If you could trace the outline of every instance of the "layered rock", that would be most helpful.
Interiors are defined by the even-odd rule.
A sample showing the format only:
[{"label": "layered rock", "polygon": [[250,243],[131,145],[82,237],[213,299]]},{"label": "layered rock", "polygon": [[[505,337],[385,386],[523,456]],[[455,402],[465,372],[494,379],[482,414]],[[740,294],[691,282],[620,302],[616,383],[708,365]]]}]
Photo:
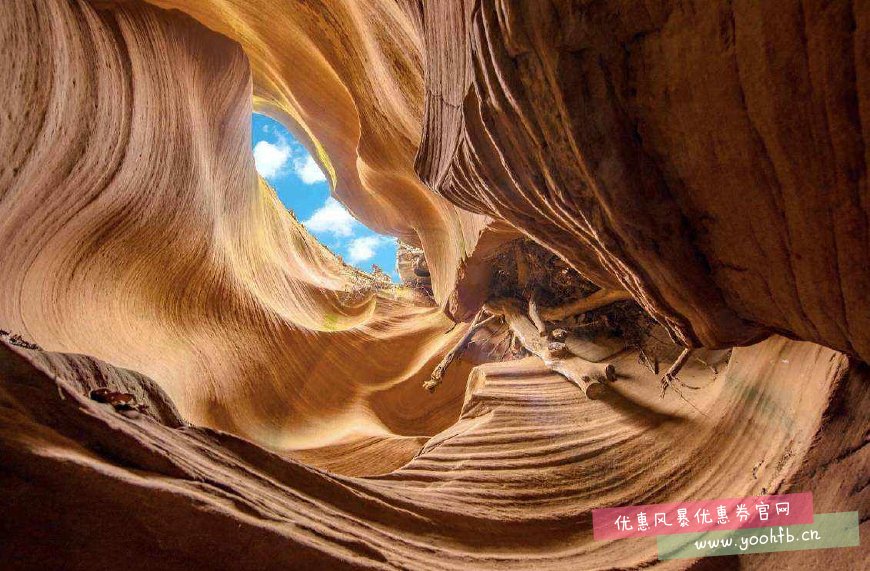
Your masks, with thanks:
[{"label": "layered rock", "polygon": [[[0,244],[0,326],[37,342],[49,352],[0,346],[0,473],[4,558],[12,568],[291,568],[626,568],[654,564],[654,545],[643,540],[594,544],[590,532],[591,508],[804,489],[815,491],[817,511],[866,510],[866,361],[868,357],[866,107],[868,10],[854,4],[561,2],[426,1],[219,2],[14,0],[0,4]],[[727,368],[715,373],[692,360],[684,374],[700,390],[659,399],[659,381],[627,350],[614,359],[621,377],[597,403],[532,359],[473,366],[492,357],[479,350],[454,366],[434,397],[419,386],[455,342],[490,293],[493,257],[506,243],[524,235],[555,252],[599,286],[625,288],[684,345],[748,345],[779,332],[761,343],[735,349]],[[424,249],[435,301],[397,287],[347,297],[350,272],[295,221],[255,172],[249,147],[252,108],[282,120],[311,150],[342,202],[366,224]],[[100,386],[136,395],[150,413],[126,417],[86,396]],[[804,560],[779,555],[723,564],[761,567]],[[834,554],[848,567],[856,551]]]},{"label": "layered rock", "polygon": [[[437,310],[398,290],[376,297],[373,293],[345,303],[346,273],[340,263],[296,222],[256,174],[250,149],[251,81],[247,57],[237,45],[181,14],[131,2],[98,11],[87,3],[15,2],[3,6],[4,48],[16,54],[3,68],[5,113],[0,231],[4,271],[0,281],[0,323],[51,350],[88,354],[155,378],[190,422],[231,430],[277,449],[299,449],[338,444],[348,439],[429,435],[451,423],[468,367],[456,371],[456,388],[429,401],[430,409],[395,405],[395,388],[406,382],[419,386],[442,351],[462,333],[461,328],[445,335],[452,323]],[[404,356],[397,361],[385,357],[395,351]]]},{"label": "layered rock", "polygon": [[853,3],[664,2],[651,6],[619,1],[586,3],[556,0],[540,2],[442,1],[423,4],[427,61],[426,117],[417,170],[432,188],[463,207],[505,219],[554,250],[601,285],[622,285],[686,345],[723,346],[747,343],[773,330],[869,358],[868,285],[867,123],[870,11]]},{"label": "layered rock", "polygon": [[[828,413],[856,421],[866,409],[866,367],[848,374],[845,357],[819,346],[776,338],[750,348],[736,349],[728,367],[718,375],[699,365],[690,365],[685,381],[703,387],[687,401],[660,401],[655,377],[627,353],[615,362],[624,375],[604,400],[588,401],[575,387],[532,360],[480,366],[471,377],[458,423],[431,439],[409,464],[387,475],[364,479],[338,476],[281,458],[235,436],[199,427],[172,428],[147,417],[130,419],[82,395],[63,372],[54,375],[32,351],[1,348],[0,434],[2,438],[3,532],[9,568],[56,567],[93,570],[122,562],[126,568],[189,568],[278,569],[313,566],[373,568],[453,569],[482,568],[622,568],[642,565],[656,558],[655,543],[645,539],[593,542],[590,511],[597,507],[779,492],[799,473],[830,483],[814,487],[817,508],[836,511],[866,500],[862,429],[848,421],[835,438],[853,452],[832,459],[810,448]],[[846,568],[856,553],[839,553]],[[832,390],[838,395],[834,409],[826,406]],[[670,562],[667,567],[684,568],[686,563]]]}]

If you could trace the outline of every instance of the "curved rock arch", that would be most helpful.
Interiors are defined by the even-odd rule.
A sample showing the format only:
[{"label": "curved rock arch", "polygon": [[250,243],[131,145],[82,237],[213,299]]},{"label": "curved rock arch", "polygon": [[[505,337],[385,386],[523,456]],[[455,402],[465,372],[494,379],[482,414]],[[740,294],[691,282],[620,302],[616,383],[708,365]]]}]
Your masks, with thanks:
[{"label": "curved rock arch", "polygon": [[[847,2],[817,13],[796,5],[638,9],[621,2],[303,2],[266,6],[251,2],[155,2],[161,9],[136,2],[15,1],[0,6],[4,50],[2,127],[0,324],[39,342],[48,352],[1,347],[0,423],[7,522],[1,529],[23,569],[30,562],[86,568],[107,566],[106,543],[123,545],[127,566],[263,568],[314,565],[387,568],[543,567],[626,568],[652,564],[654,548],[639,541],[592,543],[589,509],[622,504],[812,488],[817,512],[864,508],[867,327],[866,153],[860,116],[867,60],[848,54],[866,44],[866,16]],[[625,375],[600,402],[585,401],[576,387],[529,361],[456,366],[435,397],[415,391],[464,330],[448,320],[473,314],[485,300],[474,295],[490,249],[521,234],[531,236],[602,286],[622,285],[683,344],[722,347],[785,335],[735,349],[727,369],[715,375],[693,362],[686,371],[707,387],[692,403],[658,399],[658,382],[625,351],[618,358]],[[249,148],[251,102],[299,133],[332,178],[335,193],[365,223],[423,247],[433,273],[435,305],[401,293],[344,304],[342,265],[287,214],[254,171]],[[81,395],[107,382],[155,403],[174,402],[181,417],[127,419]],[[739,565],[763,566],[773,559],[758,556]],[[796,76],[809,88],[789,89]]]}]

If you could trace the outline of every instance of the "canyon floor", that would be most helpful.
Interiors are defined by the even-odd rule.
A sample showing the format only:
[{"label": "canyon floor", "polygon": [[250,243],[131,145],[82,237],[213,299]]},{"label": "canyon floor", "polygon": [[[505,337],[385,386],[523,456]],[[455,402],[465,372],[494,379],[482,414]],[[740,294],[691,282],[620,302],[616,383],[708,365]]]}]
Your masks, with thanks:
[{"label": "canyon floor", "polygon": [[[867,536],[870,324],[870,205],[867,177],[870,102],[870,7],[861,2],[662,2],[543,0],[10,0],[0,3],[0,518],[0,567],[13,569],[800,569],[867,567],[866,548],[858,547],[660,561],[654,538],[594,540],[593,509],[812,491],[814,513],[856,512]],[[313,236],[254,169],[251,126],[254,111],[279,120],[309,152],[339,203],[374,232],[398,239],[397,282],[352,268]]]}]

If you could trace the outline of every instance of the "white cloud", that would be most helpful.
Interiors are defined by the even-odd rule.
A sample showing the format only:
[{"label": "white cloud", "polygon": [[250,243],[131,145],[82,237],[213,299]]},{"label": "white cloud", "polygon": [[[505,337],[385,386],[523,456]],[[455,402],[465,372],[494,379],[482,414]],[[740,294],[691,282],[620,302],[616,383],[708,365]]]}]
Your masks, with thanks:
[{"label": "white cloud", "polygon": [[384,236],[367,236],[356,238],[351,241],[348,247],[348,258],[351,265],[370,260],[375,256],[376,252],[379,248],[392,242],[392,238]]},{"label": "white cloud", "polygon": [[311,155],[305,152],[303,158],[299,157],[294,159],[294,171],[305,184],[313,184],[326,181],[326,177]]},{"label": "white cloud", "polygon": [[267,124],[263,128],[264,133],[277,135],[277,142],[262,140],[256,143],[253,150],[256,169],[263,178],[274,179],[286,174],[288,166],[292,166],[293,171],[303,183],[309,185],[327,181],[326,177],[311,155],[300,145],[294,141],[291,145],[286,138],[276,133]]},{"label": "white cloud", "polygon": [[329,233],[336,237],[349,237],[353,235],[357,222],[345,208],[340,203],[330,196],[326,200],[323,206],[316,210],[309,218],[302,223],[312,232],[323,233]]},{"label": "white cloud", "polygon": [[263,178],[272,179],[280,174],[290,159],[292,152],[291,148],[284,139],[279,139],[278,143],[274,144],[267,141],[260,141],[254,147],[253,151],[256,169]]}]

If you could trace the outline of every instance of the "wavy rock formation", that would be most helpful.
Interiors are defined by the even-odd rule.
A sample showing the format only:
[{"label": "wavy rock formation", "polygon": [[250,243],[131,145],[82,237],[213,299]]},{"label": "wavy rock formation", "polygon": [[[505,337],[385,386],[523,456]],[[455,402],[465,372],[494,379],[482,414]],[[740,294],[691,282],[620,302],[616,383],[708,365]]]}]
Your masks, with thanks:
[{"label": "wavy rock formation", "polygon": [[[126,2],[112,11],[98,11],[85,4],[15,2],[4,7],[9,47],[18,57],[8,72],[8,122],[4,122],[5,163],[0,230],[4,247],[2,326],[32,338],[48,349],[92,355],[156,379],[190,422],[227,429],[278,449],[333,445],[348,437],[419,436],[433,433],[453,420],[439,411],[462,394],[460,370],[454,392],[437,397],[430,411],[406,407],[393,412],[400,385],[425,378],[441,350],[462,333],[443,334],[452,324],[432,306],[422,305],[402,293],[376,300],[369,295],[350,304],[340,301],[345,279],[338,261],[304,231],[256,176],[250,151],[251,82],[246,58],[238,46],[180,14]],[[379,341],[405,356],[398,362],[368,348]]]},{"label": "wavy rock formation", "polygon": [[[384,476],[363,479],[338,476],[286,460],[244,440],[205,428],[171,428],[149,418],[131,420],[82,396],[64,375],[87,376],[72,365],[55,373],[30,351],[4,352],[2,401],[4,497],[4,534],[20,567],[105,568],[122,552],[124,565],[131,568],[289,568],[313,566],[383,568],[631,568],[655,559],[655,543],[640,539],[598,543],[592,541],[590,509],[603,506],[778,491],[798,474],[829,481],[826,487],[814,487],[817,510],[835,510],[866,496],[866,459],[859,454],[864,434],[854,429],[866,407],[866,367],[847,375],[846,359],[832,350],[777,338],[747,349],[736,349],[727,370],[716,376],[708,368],[690,367],[686,379],[705,388],[694,408],[679,400],[658,402],[656,379],[627,353],[617,363],[625,375],[607,399],[589,402],[575,387],[532,360],[480,366],[472,377],[458,422],[432,438],[409,464]],[[837,417],[848,420],[836,446],[847,445],[855,452],[839,458],[818,458],[808,451],[823,421],[828,395],[838,386]]]},{"label": "wavy rock formation", "polygon": [[600,284],[620,283],[686,345],[723,346],[746,343],[774,330],[818,342],[867,360],[870,355],[868,296],[867,148],[868,62],[870,14],[862,3],[739,2],[639,5],[634,2],[512,2],[447,0],[424,3],[426,54],[436,54],[428,62],[425,133],[417,163],[422,178],[435,190],[465,208],[501,217],[548,246]]},{"label": "wavy rock formation", "polygon": [[[592,541],[590,511],[599,507],[803,490],[814,492],[816,513],[866,510],[870,278],[868,254],[867,128],[870,10],[860,2],[682,3],[456,0],[192,1],[12,0],[0,3],[0,328],[38,343],[46,351],[0,340],[0,550],[11,569],[518,568],[777,568],[860,563],[860,548],[713,560],[659,562],[650,540]],[[660,377],[643,366],[643,350],[631,344],[610,356],[619,376],[595,402],[536,358],[499,357],[498,325],[474,333],[472,349],[448,368],[437,393],[420,387],[465,331],[500,286],[496,259],[520,236],[532,239],[569,266],[600,287],[625,289],[682,347],[736,348],[714,368],[691,359],[679,375],[697,390],[660,396]],[[431,297],[408,288],[358,289],[360,278],[305,231],[254,171],[249,124],[253,108],[279,118],[312,152],[342,202],[363,222],[424,251]],[[88,396],[102,387],[146,406],[124,412]]]}]

